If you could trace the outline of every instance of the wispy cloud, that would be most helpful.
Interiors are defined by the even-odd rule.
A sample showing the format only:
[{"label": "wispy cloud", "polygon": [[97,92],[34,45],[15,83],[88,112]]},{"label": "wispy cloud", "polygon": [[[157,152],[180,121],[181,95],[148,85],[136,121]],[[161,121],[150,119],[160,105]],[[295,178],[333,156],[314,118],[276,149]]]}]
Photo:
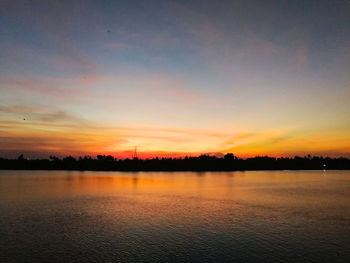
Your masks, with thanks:
[{"label": "wispy cloud", "polygon": [[46,122],[53,122],[66,121],[78,123],[76,122],[82,122],[82,119],[75,116],[64,111],[60,110],[57,111],[45,114],[43,114],[40,116],[39,116],[38,120]]},{"label": "wispy cloud", "polygon": [[34,112],[38,112],[41,108],[37,106],[31,106],[33,107],[27,106],[0,106],[0,110],[1,112],[10,113],[23,113]]},{"label": "wispy cloud", "polygon": [[31,56],[31,54],[36,54],[33,61],[43,61],[61,70],[68,70],[73,71],[77,74],[92,74],[96,72],[97,66],[95,62],[91,59],[89,55],[80,48],[72,38],[73,34],[73,26],[82,22],[78,20],[82,18],[81,5],[68,5],[62,2],[51,1],[40,5],[33,2],[13,1],[6,1],[0,7],[0,11],[5,17],[16,18],[20,17],[21,22],[33,30],[41,35],[44,46],[48,41],[51,49],[49,53],[47,49],[28,45],[24,47],[17,42],[15,46],[10,43],[6,46],[8,51],[6,57],[13,55],[16,57],[18,50],[26,56]]},{"label": "wispy cloud", "polygon": [[40,79],[36,78],[24,78],[0,77],[0,90],[7,91],[11,91],[14,89],[18,89],[31,92],[44,94],[51,95],[57,97],[70,97],[75,92],[69,89],[70,87],[65,86],[56,84],[52,84],[47,80]]},{"label": "wispy cloud", "polygon": [[71,99],[77,96],[81,96],[83,94],[86,96],[89,92],[91,85],[95,85],[104,80],[107,77],[95,75],[81,75],[83,76],[61,78],[45,77],[32,77],[10,76],[12,77],[4,76],[0,76],[0,89],[4,92],[9,92],[15,90],[20,90],[32,93],[49,95],[56,98],[69,98]]},{"label": "wispy cloud", "polygon": [[347,153],[349,136],[344,133],[337,132],[336,137],[334,132],[323,133],[313,137],[304,132],[287,129],[283,129],[249,132],[230,132],[224,130],[183,129],[146,126],[131,127],[115,126],[108,126],[80,120],[77,117],[61,112],[43,115],[35,120],[29,121],[0,121],[0,140],[3,153],[21,149],[22,151],[64,155],[70,154],[77,155],[86,154],[95,155],[99,153],[110,154],[121,157],[130,157],[132,149],[136,145],[142,158],[158,156],[174,156],[197,155],[203,153],[219,152],[223,153],[232,152],[237,155],[243,157],[262,155],[288,156],[295,155],[338,152]]},{"label": "wispy cloud", "polygon": [[[16,123],[16,120],[20,119],[23,121],[19,123],[19,125],[25,121],[28,123],[42,122],[41,125],[44,123],[73,123],[79,125],[87,122],[84,118],[76,116],[75,114],[70,113],[67,111],[50,106],[44,105],[40,106],[0,106],[0,112],[4,113],[2,119],[7,121],[11,120]],[[11,117],[16,115],[16,118]]]}]

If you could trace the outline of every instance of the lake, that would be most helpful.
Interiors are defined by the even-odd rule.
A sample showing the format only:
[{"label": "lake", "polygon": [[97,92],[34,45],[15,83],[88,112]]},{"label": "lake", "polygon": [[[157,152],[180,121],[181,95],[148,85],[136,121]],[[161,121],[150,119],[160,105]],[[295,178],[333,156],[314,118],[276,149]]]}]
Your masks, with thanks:
[{"label": "lake", "polygon": [[267,171],[194,173],[190,172],[140,172],[136,173],[120,172],[33,171],[0,171],[0,262],[224,262],[350,262],[350,171]]}]

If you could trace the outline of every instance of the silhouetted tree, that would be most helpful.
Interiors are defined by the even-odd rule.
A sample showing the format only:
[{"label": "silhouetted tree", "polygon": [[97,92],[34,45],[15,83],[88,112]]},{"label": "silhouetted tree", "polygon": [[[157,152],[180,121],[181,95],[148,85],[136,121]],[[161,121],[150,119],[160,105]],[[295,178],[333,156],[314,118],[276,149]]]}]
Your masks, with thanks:
[{"label": "silhouetted tree", "polygon": [[234,160],[234,155],[231,153],[227,153],[224,157],[225,160]]},{"label": "silhouetted tree", "polygon": [[235,156],[230,152],[222,158],[206,155],[201,155],[197,157],[173,158],[157,158],[142,160],[144,159],[129,159],[119,160],[110,155],[98,155],[96,160],[90,156],[79,157],[78,159],[68,156],[61,159],[55,156],[50,156],[49,159],[36,159],[28,160],[24,158],[22,154],[16,159],[10,159],[0,158],[0,169],[35,169],[62,170],[104,170],[127,171],[224,171],[247,170],[266,170],[289,169],[350,169],[350,160],[346,158],[335,158],[311,156],[287,158],[285,157],[277,158],[265,156],[260,156],[252,158],[242,159]]}]

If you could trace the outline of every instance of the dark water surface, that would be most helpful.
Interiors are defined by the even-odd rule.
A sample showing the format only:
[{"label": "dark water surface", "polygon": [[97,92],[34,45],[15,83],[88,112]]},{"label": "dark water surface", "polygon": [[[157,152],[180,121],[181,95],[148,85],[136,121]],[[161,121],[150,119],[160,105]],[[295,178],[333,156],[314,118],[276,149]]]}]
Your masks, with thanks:
[{"label": "dark water surface", "polygon": [[350,171],[284,171],[205,173],[178,172],[170,173],[74,172],[66,171],[0,171],[0,262],[224,262],[350,262]]}]

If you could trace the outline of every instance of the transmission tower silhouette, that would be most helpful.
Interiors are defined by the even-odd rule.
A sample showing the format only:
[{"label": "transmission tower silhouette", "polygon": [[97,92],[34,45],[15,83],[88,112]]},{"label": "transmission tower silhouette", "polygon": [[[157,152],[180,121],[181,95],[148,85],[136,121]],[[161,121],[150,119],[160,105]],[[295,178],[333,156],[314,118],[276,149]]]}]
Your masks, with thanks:
[{"label": "transmission tower silhouette", "polygon": [[137,155],[137,146],[135,146],[134,151],[132,155],[132,159],[137,159],[138,158]]}]

